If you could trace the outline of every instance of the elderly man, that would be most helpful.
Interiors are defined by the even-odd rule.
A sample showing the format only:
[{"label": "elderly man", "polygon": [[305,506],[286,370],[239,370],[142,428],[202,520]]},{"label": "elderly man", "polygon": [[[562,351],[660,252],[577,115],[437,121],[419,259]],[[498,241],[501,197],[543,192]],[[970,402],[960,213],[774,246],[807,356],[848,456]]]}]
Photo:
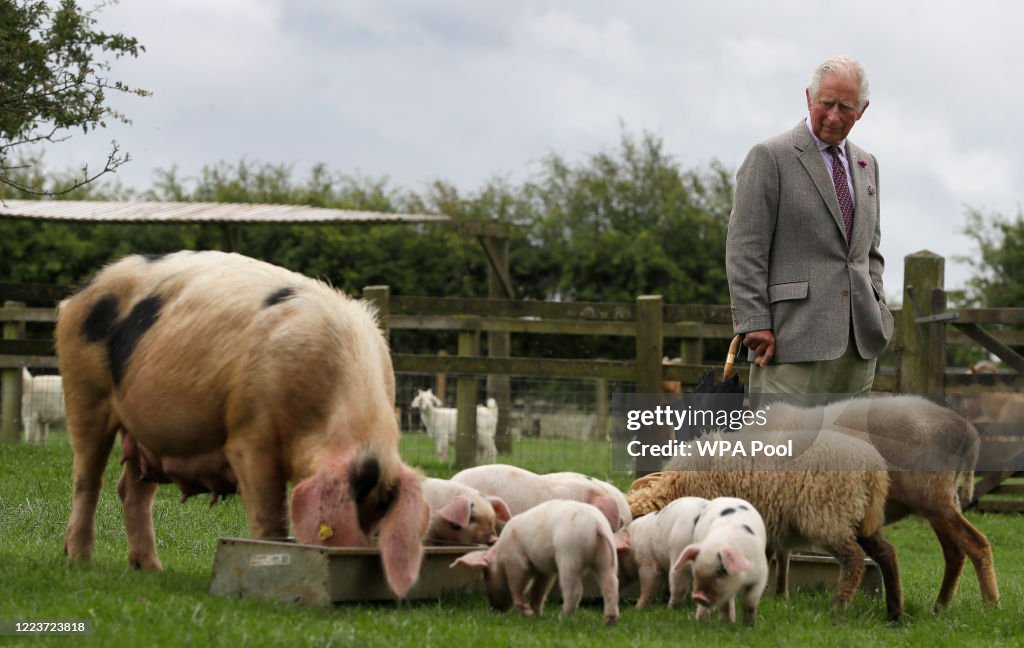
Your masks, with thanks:
[{"label": "elderly man", "polygon": [[876,360],[892,336],[893,319],[885,304],[882,276],[884,262],[878,248],[880,239],[878,167],[875,158],[846,139],[868,107],[868,82],[863,67],[853,59],[839,55],[822,63],[814,72],[806,92],[808,115],[794,129],[754,146],[739,169],[734,204],[729,223],[726,258],[735,332],[743,335],[752,361],[750,391],[769,394],[853,394],[871,390]]}]

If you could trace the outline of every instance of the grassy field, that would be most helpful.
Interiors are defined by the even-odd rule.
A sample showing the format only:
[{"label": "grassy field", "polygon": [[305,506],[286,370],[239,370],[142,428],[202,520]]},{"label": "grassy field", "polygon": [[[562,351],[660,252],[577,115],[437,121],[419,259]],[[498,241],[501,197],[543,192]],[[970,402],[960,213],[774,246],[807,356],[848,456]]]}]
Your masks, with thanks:
[{"label": "grassy field", "polygon": [[[906,520],[888,528],[888,536],[898,548],[906,594],[907,621],[896,626],[885,623],[883,601],[858,594],[840,622],[828,610],[829,591],[795,592],[788,602],[766,594],[756,628],[696,623],[691,610],[631,609],[632,601],[624,601],[620,623],[612,628],[602,628],[600,606],[587,604],[572,619],[560,620],[554,605],[540,619],[491,612],[482,595],[456,595],[439,602],[336,607],[316,609],[257,601],[209,597],[207,591],[218,537],[249,535],[240,500],[234,497],[211,508],[204,496],[180,504],[175,488],[162,487],[155,506],[158,545],[165,572],[137,573],[127,566],[125,533],[115,489],[118,461],[113,456],[98,511],[95,559],[89,564],[69,564],[62,554],[62,536],[69,515],[71,454],[63,435],[53,435],[45,447],[0,444],[0,620],[79,620],[91,623],[90,636],[32,637],[0,636],[0,645],[149,646],[504,646],[641,646],[680,645],[751,646],[902,646],[917,645],[1024,646],[1024,519],[1014,515],[968,515],[993,543],[1002,597],[1000,610],[982,610],[973,568],[968,565],[953,607],[938,616],[930,612],[942,570],[941,550],[929,527],[918,520]],[[595,469],[607,474],[608,455],[551,442],[526,442],[511,461],[538,470]],[[423,465],[429,474],[444,475],[448,467]],[[422,443],[426,437],[405,440],[408,444]]]}]

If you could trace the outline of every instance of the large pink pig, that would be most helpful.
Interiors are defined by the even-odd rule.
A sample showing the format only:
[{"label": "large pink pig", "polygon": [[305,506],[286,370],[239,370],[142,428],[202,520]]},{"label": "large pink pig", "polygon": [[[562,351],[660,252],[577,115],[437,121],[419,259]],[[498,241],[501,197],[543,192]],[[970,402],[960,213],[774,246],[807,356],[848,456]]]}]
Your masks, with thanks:
[{"label": "large pink pig", "polygon": [[398,453],[399,431],[394,415],[394,376],[388,347],[370,306],[302,275],[244,256],[215,252],[183,252],[159,257],[129,256],[107,267],[77,293],[61,304],[55,340],[65,387],[69,433],[74,455],[72,510],[65,537],[65,550],[71,559],[90,559],[95,539],[95,514],[107,459],[119,428],[128,431],[146,461],[125,461],[118,489],[123,505],[131,565],[159,570],[151,511],[156,483],[142,474],[141,466],[168,466],[167,459],[186,472],[198,464],[194,458],[224,475],[175,475],[175,481],[200,487],[230,473],[236,478],[254,538],[288,536],[287,484],[292,482],[291,516],[298,541],[333,546],[366,546],[376,532],[386,577],[393,591],[403,597],[418,575],[429,511],[421,491],[421,475],[404,464]]}]

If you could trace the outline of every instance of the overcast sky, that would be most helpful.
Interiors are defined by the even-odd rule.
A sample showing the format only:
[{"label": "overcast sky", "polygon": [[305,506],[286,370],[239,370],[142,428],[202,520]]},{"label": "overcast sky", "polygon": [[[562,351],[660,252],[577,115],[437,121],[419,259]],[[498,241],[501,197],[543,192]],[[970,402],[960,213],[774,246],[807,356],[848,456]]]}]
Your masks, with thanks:
[{"label": "overcast sky", "polygon": [[323,161],[334,172],[389,179],[391,187],[422,191],[431,180],[443,179],[470,193],[497,175],[519,183],[539,170],[539,160],[553,151],[573,161],[616,147],[623,125],[633,136],[648,131],[662,138],[666,149],[685,168],[704,166],[715,158],[734,171],[753,144],[792,127],[806,114],[804,91],[813,67],[832,54],[846,53],[865,64],[871,84],[871,105],[849,138],[879,159],[886,292],[898,301],[905,255],[924,248],[946,256],[947,287],[959,287],[971,270],[950,257],[972,253],[971,242],[962,234],[965,206],[1016,215],[1024,182],[1024,85],[1019,81],[1024,52],[1024,3],[972,0],[810,2],[806,0],[606,1],[358,0],[123,0],[99,13],[99,28],[138,37],[148,50],[138,58],[115,62],[112,77],[154,91],[152,98],[118,97],[114,104],[134,121],[46,149],[47,166],[60,170],[85,161],[100,164],[112,137],[135,159],[116,176],[127,186],[147,188],[155,170],[176,167],[186,179],[218,161],[292,164],[300,180],[312,164]]}]

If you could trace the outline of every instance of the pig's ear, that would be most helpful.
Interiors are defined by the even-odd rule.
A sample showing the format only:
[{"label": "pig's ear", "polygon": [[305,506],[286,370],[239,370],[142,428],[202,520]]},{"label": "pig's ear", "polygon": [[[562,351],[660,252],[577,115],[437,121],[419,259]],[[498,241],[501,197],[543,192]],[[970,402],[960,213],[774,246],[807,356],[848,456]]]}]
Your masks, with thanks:
[{"label": "pig's ear", "polygon": [[720,553],[723,565],[728,573],[732,574],[741,573],[750,569],[752,564],[740,550],[732,546],[725,546]]},{"label": "pig's ear", "polygon": [[465,565],[474,568],[485,568],[489,566],[489,550],[479,550],[465,554],[454,561],[449,567],[452,568],[458,565]]},{"label": "pig's ear", "polygon": [[685,548],[680,556],[673,566],[673,571],[682,571],[687,564],[695,560],[700,550],[700,546],[696,544],[691,544]]},{"label": "pig's ear", "polygon": [[510,509],[505,501],[499,497],[495,496],[486,496],[486,498],[494,510],[496,519],[502,522],[507,522],[512,516]]},{"label": "pig's ear", "polygon": [[324,464],[310,477],[295,485],[292,491],[290,511],[296,539],[299,543],[332,546],[366,546],[369,542],[360,528],[356,507],[350,493],[347,477],[351,471],[351,458],[344,457]]},{"label": "pig's ear", "polygon": [[464,527],[469,524],[471,515],[471,503],[465,497],[457,496],[454,500],[443,507],[437,513],[445,520],[460,527]]},{"label": "pig's ear", "polygon": [[418,578],[423,552],[422,542],[429,522],[430,509],[422,494],[422,475],[404,466],[400,470],[397,486],[397,496],[381,523],[379,541],[382,562],[387,580],[392,591],[402,599]]}]

